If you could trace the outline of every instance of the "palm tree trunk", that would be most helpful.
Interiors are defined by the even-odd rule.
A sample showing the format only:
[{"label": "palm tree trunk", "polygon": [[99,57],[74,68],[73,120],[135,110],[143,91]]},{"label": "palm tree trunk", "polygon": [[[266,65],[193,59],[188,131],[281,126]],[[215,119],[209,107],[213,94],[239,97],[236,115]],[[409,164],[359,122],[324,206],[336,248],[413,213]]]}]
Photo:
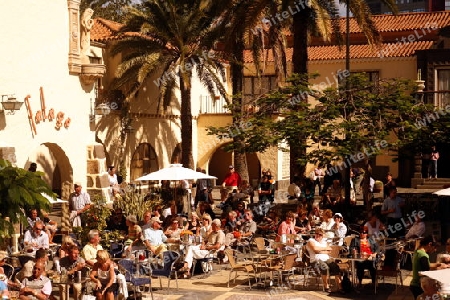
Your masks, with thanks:
[{"label": "palm tree trunk", "polygon": [[[234,47],[233,45],[235,58],[231,63],[232,89],[233,95],[242,95],[243,89],[243,68],[241,63],[243,60],[244,43],[241,37],[236,37]],[[234,151],[234,162],[235,170],[241,177],[241,179],[249,181],[249,176],[244,142],[238,134],[233,137],[233,141],[235,146]],[[241,97],[233,97],[233,113],[232,111],[233,118],[233,122],[238,128],[242,121],[242,113],[243,105]]]},{"label": "palm tree trunk", "polygon": [[[308,31],[308,24],[310,17],[311,9],[309,8],[302,9],[293,16],[293,56],[292,60],[293,66],[293,73],[306,74],[308,71],[307,65],[308,61],[307,45]],[[306,166],[299,163],[299,159],[305,155],[305,148],[300,146],[302,143],[306,143],[300,136],[290,143],[290,178],[294,178],[296,176],[302,177],[305,173]]]},{"label": "palm tree trunk", "polygon": [[[193,153],[192,138],[192,123],[191,100],[191,93],[190,82],[184,82],[182,74],[178,77],[180,78],[181,104],[181,139],[182,163],[184,167],[194,169]],[[190,81],[191,75],[189,74],[185,77]]]}]

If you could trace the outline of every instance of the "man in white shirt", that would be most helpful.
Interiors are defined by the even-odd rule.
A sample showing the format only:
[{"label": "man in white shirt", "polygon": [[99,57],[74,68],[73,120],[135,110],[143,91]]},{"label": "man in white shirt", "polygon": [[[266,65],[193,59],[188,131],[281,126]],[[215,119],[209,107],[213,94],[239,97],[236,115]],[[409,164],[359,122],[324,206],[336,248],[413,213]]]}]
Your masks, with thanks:
[{"label": "man in white shirt", "polygon": [[416,219],[408,231],[405,237],[407,240],[421,237],[425,234],[426,228],[425,229],[425,224],[422,219],[421,216],[420,211],[418,215],[416,215]]},{"label": "man in white shirt", "polygon": [[39,220],[34,223],[33,228],[26,231],[24,237],[24,245],[27,252],[31,253],[35,253],[36,251],[37,250],[41,248],[45,249],[49,249],[49,238],[47,234],[43,231],[44,229],[44,225],[43,221]]},{"label": "man in white shirt", "polygon": [[81,215],[83,213],[91,207],[90,195],[86,192],[82,191],[82,187],[81,183],[77,182],[74,185],[75,191],[69,195],[69,201],[70,219],[73,227],[80,227],[86,224],[82,224]]},{"label": "man in white shirt", "polygon": [[326,242],[324,238],[324,231],[320,228],[316,228],[315,233],[315,237],[309,239],[306,245],[306,248],[309,254],[311,264],[316,270],[318,272],[322,275],[322,279],[324,286],[325,292],[331,292],[331,288],[329,287],[328,278],[329,275],[335,275],[336,284],[340,290],[341,288],[341,284],[340,271],[339,267],[329,255],[332,249]]}]

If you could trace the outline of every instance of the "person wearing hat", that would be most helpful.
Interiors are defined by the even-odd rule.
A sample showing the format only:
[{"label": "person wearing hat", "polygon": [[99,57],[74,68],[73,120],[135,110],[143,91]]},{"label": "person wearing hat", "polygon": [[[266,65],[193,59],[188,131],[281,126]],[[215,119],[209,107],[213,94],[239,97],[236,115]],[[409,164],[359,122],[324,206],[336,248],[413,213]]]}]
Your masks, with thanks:
[{"label": "person wearing hat", "polygon": [[185,271],[185,278],[190,278],[190,272],[193,263],[193,259],[201,259],[207,257],[213,251],[223,250],[225,243],[225,235],[221,228],[221,219],[214,219],[211,226],[212,230],[207,239],[203,241],[201,245],[191,245],[187,247],[184,262],[184,267],[180,271]]},{"label": "person wearing hat", "polygon": [[142,235],[142,231],[141,227],[136,223],[138,223],[137,218],[135,215],[128,215],[126,219],[126,224],[128,228],[128,234],[126,240],[124,244],[125,247],[124,256],[127,256],[131,251],[133,246],[137,246],[141,241]]},{"label": "person wearing hat", "polygon": [[89,209],[91,205],[90,196],[86,191],[82,191],[82,186],[80,182],[76,182],[74,185],[74,192],[69,195],[69,208],[70,214],[69,218],[71,222],[73,227],[80,227],[86,225],[82,223],[81,216],[85,211]]},{"label": "person wearing hat", "polygon": [[356,273],[358,280],[358,287],[362,287],[362,282],[364,275],[364,270],[369,270],[370,275],[372,280],[372,284],[376,283],[375,282],[376,271],[375,269],[373,260],[367,259],[372,256],[373,257],[379,250],[379,246],[374,238],[368,238],[368,231],[363,227],[360,232],[360,236],[358,237],[352,242],[351,249],[355,249],[357,254],[361,255],[361,257],[366,258],[365,260],[355,262]]},{"label": "person wearing hat", "polygon": [[170,243],[172,240],[168,238],[164,233],[161,228],[162,221],[157,217],[152,217],[150,221],[151,227],[145,229],[143,233],[144,243],[147,248],[155,255],[162,255],[163,251],[167,251],[167,247],[166,242]]},{"label": "person wearing hat", "polygon": [[347,228],[345,224],[343,222],[343,217],[341,213],[335,213],[333,217],[335,223],[334,224],[332,227],[332,230],[334,233],[335,238],[338,238],[338,245],[342,247],[343,243],[345,237],[347,233]]},{"label": "person wearing hat", "polygon": [[234,190],[237,190],[238,188],[241,184],[241,179],[240,175],[236,172],[233,165],[229,165],[229,171],[224,180],[222,184],[221,195],[221,202],[225,201],[229,193]]}]

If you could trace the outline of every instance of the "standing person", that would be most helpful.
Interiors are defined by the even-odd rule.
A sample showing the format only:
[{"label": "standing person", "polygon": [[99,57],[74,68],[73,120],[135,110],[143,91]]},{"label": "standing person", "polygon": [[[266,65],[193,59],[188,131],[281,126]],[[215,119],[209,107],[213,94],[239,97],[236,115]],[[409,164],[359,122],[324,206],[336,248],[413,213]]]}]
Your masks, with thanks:
[{"label": "standing person", "polygon": [[50,279],[44,275],[45,269],[45,265],[43,261],[37,261],[33,268],[32,272],[32,276],[27,278],[23,279],[20,290],[19,294],[21,300],[44,300],[48,299],[52,292],[52,285]]},{"label": "standing person", "polygon": [[111,261],[109,253],[105,250],[99,250],[96,257],[97,261],[94,266],[90,274],[90,279],[96,284],[95,293],[98,300],[114,300],[114,292],[118,289],[118,285],[116,282],[116,277],[114,267],[115,264]]},{"label": "standing person", "polygon": [[274,200],[274,185],[270,183],[268,175],[264,175],[261,182],[260,183],[258,188],[259,202],[263,203],[268,200],[268,201],[273,202]]},{"label": "standing person", "polygon": [[[196,184],[196,194],[195,196],[194,211],[197,207],[199,202],[206,202],[209,200],[208,197],[209,187],[210,189],[209,180],[207,179],[197,179]],[[197,168],[196,171],[198,172],[202,172],[202,168]]]},{"label": "standing person", "polygon": [[86,264],[87,264],[92,267],[97,261],[97,253],[99,250],[103,250],[102,246],[98,243],[100,243],[100,238],[99,231],[94,229],[89,231],[89,243],[85,245],[83,249],[82,250],[82,255],[85,260]]},{"label": "standing person", "polygon": [[[65,268],[67,270],[67,274],[76,278],[77,272],[82,270],[85,266],[85,261],[80,255],[80,251],[77,245],[70,245],[68,252],[68,256],[61,258],[59,262],[61,268]],[[77,283],[74,282],[71,286],[73,290],[74,294],[74,299],[80,300],[82,294],[81,292],[82,286],[81,282]],[[60,296],[60,300],[66,300],[67,290],[68,286],[62,283],[59,287]]]},{"label": "standing person", "polygon": [[429,165],[429,178],[437,179],[437,162],[439,158],[439,152],[437,151],[435,146],[432,146],[431,151]]},{"label": "standing person", "polygon": [[414,252],[412,260],[412,279],[410,283],[410,289],[415,299],[424,292],[420,284],[420,276],[419,272],[440,269],[444,269],[448,267],[446,264],[430,264],[429,258],[429,254],[435,251],[435,244],[431,235],[429,235],[421,240],[418,248]]},{"label": "standing person", "polygon": [[82,191],[82,187],[81,183],[77,182],[74,185],[75,192],[71,193],[69,197],[69,202],[70,218],[73,227],[80,227],[86,225],[82,223],[81,216],[85,211],[89,209],[91,205],[90,196],[86,191]]},{"label": "standing person", "polygon": [[396,184],[391,173],[389,171],[386,176],[386,178],[384,186],[384,198],[388,197],[389,196],[389,192],[392,187],[396,187]]},{"label": "standing person", "polygon": [[108,176],[110,187],[110,194],[113,198],[118,192],[119,194],[120,190],[117,176],[115,167],[111,165],[111,166],[108,167]]},{"label": "standing person", "polygon": [[236,172],[233,165],[229,165],[229,171],[224,180],[222,184],[221,195],[221,202],[225,201],[229,193],[234,190],[237,190],[238,188],[241,184],[241,179],[240,175]]},{"label": "standing person", "polygon": [[[392,186],[389,191],[389,197],[385,199],[382,206],[381,213],[386,216],[386,221],[387,225],[391,232],[392,236],[397,238],[405,235],[405,227],[404,227],[401,219],[402,217],[402,208],[406,205],[403,199],[397,196],[397,190],[395,186]],[[397,229],[396,224],[400,224],[401,225],[399,230]]]},{"label": "standing person", "polygon": [[321,163],[319,163],[317,167],[314,170],[315,179],[314,182],[314,191],[317,184],[319,188],[319,195],[322,195],[322,188],[321,188],[324,184],[324,180],[325,172],[323,168],[323,164]]}]

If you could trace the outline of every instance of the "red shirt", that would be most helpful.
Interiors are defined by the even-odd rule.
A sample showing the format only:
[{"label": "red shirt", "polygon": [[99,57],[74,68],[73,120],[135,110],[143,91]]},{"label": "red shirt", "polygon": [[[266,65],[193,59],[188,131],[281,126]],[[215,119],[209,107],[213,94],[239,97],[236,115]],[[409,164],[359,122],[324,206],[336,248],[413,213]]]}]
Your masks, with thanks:
[{"label": "red shirt", "polygon": [[362,253],[366,253],[370,255],[372,254],[372,253],[369,241],[367,239],[365,240],[361,240],[360,243],[360,251],[361,255]]},{"label": "red shirt", "polygon": [[236,172],[230,172],[226,177],[224,180],[225,186],[234,186],[239,187],[241,183],[241,179],[240,175]]}]

